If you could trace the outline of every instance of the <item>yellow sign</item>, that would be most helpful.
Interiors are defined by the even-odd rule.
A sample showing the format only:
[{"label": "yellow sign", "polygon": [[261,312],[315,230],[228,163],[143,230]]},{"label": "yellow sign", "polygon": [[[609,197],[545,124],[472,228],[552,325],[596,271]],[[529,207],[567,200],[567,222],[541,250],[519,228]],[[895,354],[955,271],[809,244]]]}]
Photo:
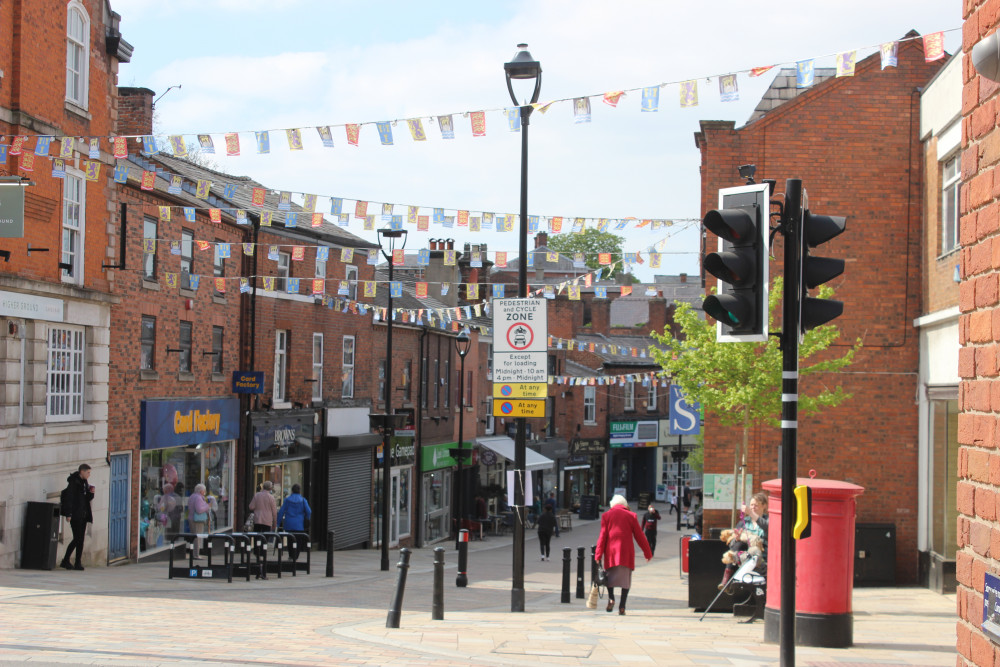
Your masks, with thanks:
[{"label": "yellow sign", "polygon": [[497,399],[509,399],[526,398],[543,399],[547,397],[547,389],[548,385],[545,383],[493,383],[493,396]]},{"label": "yellow sign", "polygon": [[545,417],[545,400],[494,400],[494,405],[493,416],[498,417]]}]

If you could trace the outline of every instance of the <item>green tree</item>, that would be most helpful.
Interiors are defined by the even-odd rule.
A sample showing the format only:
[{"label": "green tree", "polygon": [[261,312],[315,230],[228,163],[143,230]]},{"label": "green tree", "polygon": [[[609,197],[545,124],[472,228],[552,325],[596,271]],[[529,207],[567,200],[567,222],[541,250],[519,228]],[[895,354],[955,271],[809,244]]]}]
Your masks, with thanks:
[{"label": "green tree", "polygon": [[[598,263],[598,253],[611,253],[615,262],[623,258],[623,250],[624,238],[611,233],[599,231],[591,227],[580,233],[564,234],[550,236],[547,242],[548,248],[561,254],[584,253],[586,266],[595,269],[601,268]],[[606,266],[602,278],[610,278],[620,272],[622,267],[620,261],[610,272]]]},{"label": "green tree", "polygon": [[[676,338],[666,328],[662,334],[652,334],[666,349],[650,348],[651,355],[686,395],[688,401],[701,403],[704,410],[713,414],[723,426],[743,426],[743,438],[734,451],[734,481],[740,480],[734,499],[732,520],[735,524],[739,496],[743,493],[749,432],[752,426],[762,424],[780,426],[782,356],[778,337],[772,335],[766,343],[717,343],[715,320],[705,319],[687,303],[678,305],[673,320],[679,325],[682,335]],[[851,364],[861,344],[860,339],[841,356],[824,355],[822,360],[806,363],[808,359],[826,350],[841,334],[835,325],[827,324],[808,331],[799,346],[799,378],[813,374],[835,372]],[[816,412],[827,406],[836,406],[851,397],[840,386],[832,387],[825,385],[816,393],[808,396],[799,384],[798,409],[800,415]],[[774,331],[775,314],[779,311],[783,289],[782,278],[775,278],[769,297],[769,330]],[[820,290],[820,298],[830,298],[833,290],[827,287]]]}]

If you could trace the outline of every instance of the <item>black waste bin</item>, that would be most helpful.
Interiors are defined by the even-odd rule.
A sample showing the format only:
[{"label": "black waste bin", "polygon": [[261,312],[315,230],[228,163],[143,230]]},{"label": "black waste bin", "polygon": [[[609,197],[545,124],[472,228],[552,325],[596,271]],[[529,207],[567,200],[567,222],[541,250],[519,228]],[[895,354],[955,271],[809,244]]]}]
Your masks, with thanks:
[{"label": "black waste bin", "polygon": [[55,568],[58,548],[58,537],[60,520],[59,505],[55,503],[39,502],[28,502],[26,512],[25,520],[22,531],[23,537],[22,544],[21,569],[34,569],[51,570]]}]

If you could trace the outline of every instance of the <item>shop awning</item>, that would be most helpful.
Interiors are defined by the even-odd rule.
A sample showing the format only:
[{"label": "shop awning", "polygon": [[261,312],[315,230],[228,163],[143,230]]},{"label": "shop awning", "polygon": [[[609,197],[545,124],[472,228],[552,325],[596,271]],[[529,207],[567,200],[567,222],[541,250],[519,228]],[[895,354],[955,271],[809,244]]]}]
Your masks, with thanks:
[{"label": "shop awning", "polygon": [[[515,443],[512,438],[504,436],[493,437],[477,438],[477,444],[484,446],[510,461],[515,462]],[[533,470],[544,470],[551,469],[554,463],[552,460],[526,447],[526,469],[530,471]]]}]

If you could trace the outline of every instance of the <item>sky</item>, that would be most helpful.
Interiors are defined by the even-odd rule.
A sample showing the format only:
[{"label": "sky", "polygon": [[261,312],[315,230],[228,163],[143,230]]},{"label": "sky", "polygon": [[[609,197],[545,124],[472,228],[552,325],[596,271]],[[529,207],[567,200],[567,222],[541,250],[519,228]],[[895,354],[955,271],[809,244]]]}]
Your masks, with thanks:
[{"label": "sky", "polygon": [[[131,62],[120,67],[119,85],[151,88],[156,94],[154,132],[165,135],[211,134],[219,154],[225,132],[240,132],[241,157],[206,156],[228,174],[249,176],[273,189],[319,195],[319,209],[329,211],[328,197],[342,197],[353,212],[353,200],[396,204],[395,214],[414,204],[427,216],[434,207],[454,211],[517,213],[519,209],[521,134],[509,131],[501,109],[512,106],[502,68],[523,41],[543,68],[540,102],[592,96],[592,123],[574,123],[572,102],[560,102],[532,115],[529,134],[528,209],[533,216],[673,220],[672,227],[621,230],[626,251],[645,253],[653,244],[662,254],[662,268],[634,267],[637,278],[649,282],[653,275],[699,272],[700,157],[693,138],[701,120],[731,120],[744,125],[778,68],[754,79],[738,73],[739,101],[719,102],[717,75],[816,58],[816,67],[833,67],[836,53],[858,49],[858,61],[912,29],[922,34],[944,31],[948,53],[961,49],[961,2],[957,0],[843,0],[835,4],[803,0],[762,3],[649,0],[513,0],[506,2],[380,2],[336,0],[112,0],[124,38],[135,47]],[[517,223],[512,234],[432,226],[427,233],[410,228],[407,251],[427,247],[431,237],[486,243],[490,251],[517,252]],[[614,108],[601,102],[603,93],[662,85],[657,113],[640,112],[641,91],[628,92]],[[381,145],[375,125],[362,125],[358,147],[348,145],[343,124],[396,120],[392,146]],[[681,109],[677,81],[699,81],[699,106]],[[429,118],[454,113],[455,139],[444,140]],[[466,112],[486,110],[486,136],[473,138]],[[270,130],[271,154],[256,155],[253,131]],[[289,151],[284,128],[303,128],[304,150]],[[403,119],[422,118],[427,141],[414,142]],[[323,148],[314,127],[331,125],[335,148]],[[352,219],[349,231],[375,242],[377,237]],[[735,172],[732,185],[743,184]]]}]

